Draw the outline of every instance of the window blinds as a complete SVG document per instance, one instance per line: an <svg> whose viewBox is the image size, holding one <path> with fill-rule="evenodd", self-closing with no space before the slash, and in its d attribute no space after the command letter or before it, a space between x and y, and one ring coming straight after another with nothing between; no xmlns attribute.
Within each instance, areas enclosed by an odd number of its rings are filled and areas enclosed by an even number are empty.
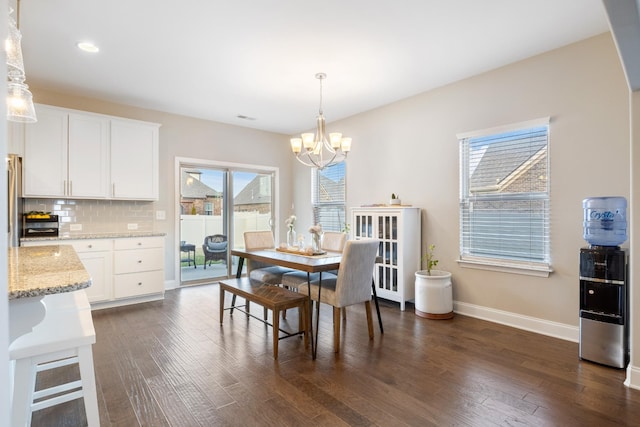
<svg viewBox="0 0 640 427"><path fill-rule="evenodd" d="M548 118L514 126L459 136L460 149L460 247L462 260L481 260L549 265L549 187Z"/></svg>
<svg viewBox="0 0 640 427"><path fill-rule="evenodd" d="M345 213L345 202L346 198L345 183L345 161L326 168L322 170L312 169L312 195L313 217L315 224L321 224L324 231L339 231L343 230L346 222Z"/></svg>

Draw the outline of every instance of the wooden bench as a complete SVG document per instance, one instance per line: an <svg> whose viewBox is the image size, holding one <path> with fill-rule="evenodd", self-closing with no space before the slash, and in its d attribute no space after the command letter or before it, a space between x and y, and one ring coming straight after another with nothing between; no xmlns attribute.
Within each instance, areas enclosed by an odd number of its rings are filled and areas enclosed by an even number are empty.
<svg viewBox="0 0 640 427"><path fill-rule="evenodd" d="M219 282L220 290L220 323L223 323L224 310L230 310L232 316L234 308L238 310L273 327L273 351L274 359L278 359L278 345L279 339L300 335L304 335L304 346L308 349L309 339L309 316L310 312L308 296L277 286L264 284L260 282L253 281L247 277L224 279ZM295 333L280 329L279 322L281 311L296 307L299 309L299 331ZM272 311L273 324L250 314L248 307L250 301ZM247 301L247 305L224 307L225 291L233 295L242 297ZM284 332L284 336L280 337L280 332Z"/></svg>

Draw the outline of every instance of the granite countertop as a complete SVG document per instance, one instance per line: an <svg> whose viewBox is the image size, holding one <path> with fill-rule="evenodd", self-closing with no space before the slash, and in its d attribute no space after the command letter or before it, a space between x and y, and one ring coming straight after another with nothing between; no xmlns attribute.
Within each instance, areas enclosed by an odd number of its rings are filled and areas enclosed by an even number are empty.
<svg viewBox="0 0 640 427"><path fill-rule="evenodd" d="M146 237L165 236L167 233L147 232L114 232L110 233L87 233L70 235L60 236L51 236L31 237L21 238L20 242L37 241L49 241L54 242L68 240L97 239L125 238Z"/></svg>
<svg viewBox="0 0 640 427"><path fill-rule="evenodd" d="M8 300L20 298L35 297L78 290L91 286L91 278L71 245L52 245L48 246L28 247L16 247L8 248Z"/></svg>

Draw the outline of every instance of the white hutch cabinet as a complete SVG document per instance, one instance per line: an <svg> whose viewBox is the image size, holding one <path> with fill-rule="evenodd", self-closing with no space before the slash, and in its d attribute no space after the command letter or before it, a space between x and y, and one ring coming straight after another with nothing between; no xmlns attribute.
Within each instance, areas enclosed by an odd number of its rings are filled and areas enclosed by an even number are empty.
<svg viewBox="0 0 640 427"><path fill-rule="evenodd" d="M354 239L375 238L380 241L378 253L381 259L375 266L374 276L377 296L386 299L400 303L401 310L405 311L405 302L414 299L415 295L414 286L416 271L420 270L421 252L421 227L420 208L391 206L393 207L361 207L352 209L352 230Z"/></svg>

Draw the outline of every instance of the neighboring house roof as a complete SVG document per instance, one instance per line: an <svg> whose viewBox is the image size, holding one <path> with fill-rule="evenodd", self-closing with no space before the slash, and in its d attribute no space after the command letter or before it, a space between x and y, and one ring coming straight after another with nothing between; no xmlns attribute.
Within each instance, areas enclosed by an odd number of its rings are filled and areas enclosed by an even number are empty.
<svg viewBox="0 0 640 427"><path fill-rule="evenodd" d="M339 195L343 194L344 188L344 177L341 177L339 181L335 181L326 176L319 174L319 180L320 202L329 202L334 201L332 197L333 196ZM339 201L343 201L343 197L340 197Z"/></svg>
<svg viewBox="0 0 640 427"><path fill-rule="evenodd" d="M470 179L470 193L489 192L498 192L507 187L541 161L546 158L547 147L547 141L544 139L539 141L535 140L531 141L528 147L518 150L508 150L506 146L514 143L511 141L499 141L493 142L487 146Z"/></svg>
<svg viewBox="0 0 640 427"><path fill-rule="evenodd" d="M238 193L234 199L234 205L238 206L242 205L246 205L271 203L271 182L270 177L258 175L251 181Z"/></svg>
<svg viewBox="0 0 640 427"><path fill-rule="evenodd" d="M184 199L202 199L222 197L222 193L211 188L197 179L192 177L187 171L182 171L181 178L181 197Z"/></svg>

